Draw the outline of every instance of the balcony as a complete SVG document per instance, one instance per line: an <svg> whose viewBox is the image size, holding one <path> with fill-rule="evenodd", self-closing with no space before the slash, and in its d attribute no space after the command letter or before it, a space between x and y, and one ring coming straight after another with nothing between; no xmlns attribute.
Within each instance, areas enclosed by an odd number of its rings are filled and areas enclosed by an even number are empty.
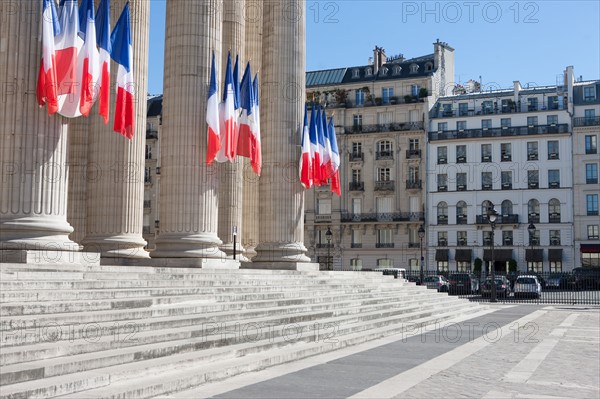
<svg viewBox="0 0 600 399"><path fill-rule="evenodd" d="M419 149L410 149L406 151L406 158L420 158L421 156L421 150Z"/></svg>
<svg viewBox="0 0 600 399"><path fill-rule="evenodd" d="M420 180L407 180L406 183L406 189L422 189L422 181Z"/></svg>
<svg viewBox="0 0 600 399"><path fill-rule="evenodd" d="M596 116L594 117L578 117L574 118L573 125L575 127L592 126L596 126L600 125L600 116Z"/></svg>
<svg viewBox="0 0 600 399"><path fill-rule="evenodd" d="M437 160L437 164L447 164L447 158L443 157L439 157Z"/></svg>
<svg viewBox="0 0 600 399"><path fill-rule="evenodd" d="M502 185L501 186L503 190L511 190L512 188L512 183L502 183Z"/></svg>
<svg viewBox="0 0 600 399"><path fill-rule="evenodd" d="M466 225L467 223L467 216L465 215L457 215L456 222L456 224L462 225Z"/></svg>
<svg viewBox="0 0 600 399"><path fill-rule="evenodd" d="M148 175L144 177L144 183L146 184L150 184L152 183L152 179L150 175Z"/></svg>
<svg viewBox="0 0 600 399"><path fill-rule="evenodd" d="M560 238L555 237L551 237L550 240L550 245L555 246L559 246L561 245L560 240Z"/></svg>
<svg viewBox="0 0 600 399"><path fill-rule="evenodd" d="M512 155L509 153L502 153L501 157L501 161L505 162L513 160L512 159Z"/></svg>
<svg viewBox="0 0 600 399"><path fill-rule="evenodd" d="M457 184L457 191L465 191L467 190L467 186L464 184Z"/></svg>
<svg viewBox="0 0 600 399"><path fill-rule="evenodd" d="M351 243L351 248L361 248L363 247L362 243Z"/></svg>
<svg viewBox="0 0 600 399"><path fill-rule="evenodd" d="M517 214L508 214L504 215L500 215L497 217L496 224L518 224L519 222L519 215ZM477 215L476 218L476 224L489 224L489 220L487 216L488 215Z"/></svg>
<svg viewBox="0 0 600 399"><path fill-rule="evenodd" d="M482 184L482 190L487 191L489 191L493 189L492 184L486 183L488 184Z"/></svg>
<svg viewBox="0 0 600 399"><path fill-rule="evenodd" d="M350 153L349 156L349 161L352 162L362 162L364 159L364 155L361 151L361 153Z"/></svg>
<svg viewBox="0 0 600 399"><path fill-rule="evenodd" d="M597 177L595 178L586 178L586 184L598 184L598 179Z"/></svg>
<svg viewBox="0 0 600 399"><path fill-rule="evenodd" d="M513 244L513 239L508 237L507 237L503 239L503 245L506 246L512 246Z"/></svg>
<svg viewBox="0 0 600 399"><path fill-rule="evenodd" d="M550 213L549 216L549 223L560 223L561 221L561 214L559 213Z"/></svg>
<svg viewBox="0 0 600 399"><path fill-rule="evenodd" d="M528 160L538 160L538 153L536 152L534 153L528 153Z"/></svg>
<svg viewBox="0 0 600 399"><path fill-rule="evenodd" d="M389 180L387 181L376 181L375 184L374 190L377 191L394 191L395 187L394 182L393 180Z"/></svg>
<svg viewBox="0 0 600 399"><path fill-rule="evenodd" d="M376 243L376 248L394 248L394 243Z"/></svg>
<svg viewBox="0 0 600 399"><path fill-rule="evenodd" d="M456 163L466 163L466 156L464 155L460 155L462 156L457 156Z"/></svg>
<svg viewBox="0 0 600 399"><path fill-rule="evenodd" d="M341 213L341 222L377 222L386 221L401 222L405 221L407 222L424 221L424 212L395 212L393 213Z"/></svg>
<svg viewBox="0 0 600 399"><path fill-rule="evenodd" d="M420 248L420 242L409 242L408 245L409 248Z"/></svg>
<svg viewBox="0 0 600 399"><path fill-rule="evenodd" d="M158 137L158 133L157 129L147 129L146 132L146 139L157 139Z"/></svg>
<svg viewBox="0 0 600 399"><path fill-rule="evenodd" d="M416 130L423 130L424 127L423 122L407 122L403 123L393 123L383 124L363 125L359 125L348 127L344 127L344 133L347 134L375 133L382 132L407 131Z"/></svg>
<svg viewBox="0 0 600 399"><path fill-rule="evenodd" d="M540 221L540 217L538 213L529 213L528 216L528 223L539 223Z"/></svg>
<svg viewBox="0 0 600 399"><path fill-rule="evenodd" d="M332 243L317 243L316 246L316 248L320 249L327 248L334 248L334 244Z"/></svg>
<svg viewBox="0 0 600 399"><path fill-rule="evenodd" d="M322 215L315 215L315 221L316 223L331 222L331 214L326 214Z"/></svg>
<svg viewBox="0 0 600 399"><path fill-rule="evenodd" d="M555 160L559 159L559 154L557 153L549 153L548 155L548 159L551 160Z"/></svg>
<svg viewBox="0 0 600 399"><path fill-rule="evenodd" d="M350 182L349 185L349 191L364 191L364 182Z"/></svg>
<svg viewBox="0 0 600 399"><path fill-rule="evenodd" d="M429 132L429 140L434 141L460 139L466 138L473 139L484 137L526 136L529 135L554 134L569 133L569 128L568 124L550 124L552 125L524 126L520 126L501 128L488 128L486 131L481 128L477 129L451 130L440 132Z"/></svg>
<svg viewBox="0 0 600 399"><path fill-rule="evenodd" d="M492 162L492 158L491 155L482 155L481 160L481 162Z"/></svg>
<svg viewBox="0 0 600 399"><path fill-rule="evenodd" d="M497 98L493 101L497 103L491 108L488 106L487 108L482 105L476 109L462 109L456 110L439 108L433 109L430 113L430 118L434 119L439 118L460 117L478 115L503 114L524 112L536 112L550 110L564 110L568 108L566 104L559 105L558 102L551 104L549 108L546 105L538 103L521 103L521 100L517 103L512 102L503 104L501 106L501 101L507 99Z"/></svg>
<svg viewBox="0 0 600 399"><path fill-rule="evenodd" d="M437 245L438 246L442 247L446 247L447 245L447 240L445 239L439 239Z"/></svg>
<svg viewBox="0 0 600 399"><path fill-rule="evenodd" d="M447 225L448 223L448 216L446 215L438 215L437 218L437 224L440 225Z"/></svg>
<svg viewBox="0 0 600 399"><path fill-rule="evenodd" d="M465 239L459 239L457 242L457 246L466 246L467 244L467 240Z"/></svg>
<svg viewBox="0 0 600 399"><path fill-rule="evenodd" d="M393 160L393 151L389 150L390 151L377 151L376 154L376 160Z"/></svg>
<svg viewBox="0 0 600 399"><path fill-rule="evenodd" d="M560 188L560 182L554 181L553 182L549 182L549 188Z"/></svg>
<svg viewBox="0 0 600 399"><path fill-rule="evenodd" d="M534 181L530 181L528 184L528 187L531 189L535 189L539 188L539 182Z"/></svg>

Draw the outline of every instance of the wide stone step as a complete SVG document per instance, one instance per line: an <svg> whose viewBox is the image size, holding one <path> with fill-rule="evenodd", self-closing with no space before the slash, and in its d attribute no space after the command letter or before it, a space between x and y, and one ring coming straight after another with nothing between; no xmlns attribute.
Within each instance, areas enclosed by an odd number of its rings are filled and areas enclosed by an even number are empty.
<svg viewBox="0 0 600 399"><path fill-rule="evenodd" d="M294 342L284 337L279 337L267 342L268 348L263 347L257 350L257 343L246 343L223 348L215 348L200 352L200 360L189 353L139 361L134 368L131 364L123 364L75 374L47 378L10 385L2 389L2 399L13 399L17 397L48 397L60 395L73 394L72 398L103 397L148 397L190 388L206 382L220 379L243 372L255 370L325 352L403 331L409 321L411 326L427 324L458 316L472 307L456 301L456 306L448 306L435 315L419 310L399 316L379 319L380 328L372 323L361 329L357 324L343 325L334 342L326 339L327 335L307 335ZM225 351L230 354L233 350L235 358L216 355ZM99 388L91 389L94 385L98 388L105 385L106 389ZM206 359L212 359L209 365Z"/></svg>

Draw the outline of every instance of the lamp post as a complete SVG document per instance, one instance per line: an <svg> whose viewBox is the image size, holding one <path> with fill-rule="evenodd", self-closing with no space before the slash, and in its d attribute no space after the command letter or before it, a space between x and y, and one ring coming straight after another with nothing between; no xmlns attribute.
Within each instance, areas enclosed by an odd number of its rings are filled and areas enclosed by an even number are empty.
<svg viewBox="0 0 600 399"><path fill-rule="evenodd" d="M490 302L496 302L497 300L496 286L495 275L495 270L494 247L494 235L495 225L498 215L497 211L492 207L490 207L487 213L488 219L491 226L491 271L490 275L492 280L490 281L491 285Z"/></svg>
<svg viewBox="0 0 600 399"><path fill-rule="evenodd" d="M330 258L331 248L332 233L329 226L328 227L326 233L325 232L327 243L327 270L331 270Z"/></svg>
<svg viewBox="0 0 600 399"><path fill-rule="evenodd" d="M422 286L424 279L424 267L423 262L424 264L423 249L423 239L425 235L425 231L423 225L421 225L418 230L418 234L420 241L420 283Z"/></svg>
<svg viewBox="0 0 600 399"><path fill-rule="evenodd" d="M531 258L532 260L534 256L533 252L534 236L536 230L536 226L532 223L530 223L527 230L528 230L529 234L529 238L531 249ZM531 270L527 270L530 271L534 270L533 269L532 267Z"/></svg>

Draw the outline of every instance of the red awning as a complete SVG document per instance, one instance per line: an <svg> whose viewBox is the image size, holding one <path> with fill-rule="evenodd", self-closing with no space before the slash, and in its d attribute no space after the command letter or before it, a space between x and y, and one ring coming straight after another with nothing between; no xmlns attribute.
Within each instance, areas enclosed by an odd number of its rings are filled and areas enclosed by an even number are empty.
<svg viewBox="0 0 600 399"><path fill-rule="evenodd" d="M600 244L581 244L580 248L580 252L583 253L600 253Z"/></svg>

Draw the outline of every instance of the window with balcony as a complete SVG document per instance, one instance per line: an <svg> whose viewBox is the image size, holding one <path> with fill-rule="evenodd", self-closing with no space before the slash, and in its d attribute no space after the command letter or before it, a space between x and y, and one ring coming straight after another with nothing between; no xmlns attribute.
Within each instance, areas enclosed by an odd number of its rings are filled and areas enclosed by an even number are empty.
<svg viewBox="0 0 600 399"><path fill-rule="evenodd" d="M407 151L407 158L416 157L420 157L421 155L421 151L420 146L419 139L413 138L414 139L409 139L409 148Z"/></svg>
<svg viewBox="0 0 600 399"><path fill-rule="evenodd" d="M595 216L599 214L598 211L598 194L587 194L586 197L586 205L587 215L590 216Z"/></svg>
<svg viewBox="0 0 600 399"><path fill-rule="evenodd" d="M447 191L448 188L447 187L448 181L447 174L438 174L437 177L437 190L440 191Z"/></svg>
<svg viewBox="0 0 600 399"><path fill-rule="evenodd" d="M351 243L351 247L354 248L362 248L362 231L359 229L353 229L352 232Z"/></svg>
<svg viewBox="0 0 600 399"><path fill-rule="evenodd" d="M483 231L483 245L486 246L491 246L492 242L492 235L491 231Z"/></svg>
<svg viewBox="0 0 600 399"><path fill-rule="evenodd" d="M377 168L377 181L379 182L383 182L390 181L391 179L391 172L390 168Z"/></svg>
<svg viewBox="0 0 600 399"><path fill-rule="evenodd" d="M529 116L531 117L527 117L527 126L530 128L536 127L538 124L538 117L536 116Z"/></svg>
<svg viewBox="0 0 600 399"><path fill-rule="evenodd" d="M558 170L548 170L548 184L549 188L559 188L560 186L560 171Z"/></svg>
<svg viewBox="0 0 600 399"><path fill-rule="evenodd" d="M355 101L357 106L365 105L364 104L364 102L365 94L363 89L357 89L355 92Z"/></svg>
<svg viewBox="0 0 600 399"><path fill-rule="evenodd" d="M146 145L145 148L145 159L147 160L152 159L152 147L150 145Z"/></svg>
<svg viewBox="0 0 600 399"><path fill-rule="evenodd" d="M556 115L548 115L547 118L547 125L552 126L554 126L558 124L558 116Z"/></svg>
<svg viewBox="0 0 600 399"><path fill-rule="evenodd" d="M457 173L456 176L456 187L457 191L466 191L467 189L467 174L465 173Z"/></svg>
<svg viewBox="0 0 600 399"><path fill-rule="evenodd" d="M501 188L504 190L508 190L512 189L512 171L502 171L501 174Z"/></svg>
<svg viewBox="0 0 600 399"><path fill-rule="evenodd" d="M448 130L448 126L447 122L439 122L438 125L438 132L443 132Z"/></svg>
<svg viewBox="0 0 600 399"><path fill-rule="evenodd" d="M536 97L532 97L534 98L528 98L527 100L528 112L537 111L538 109L538 98Z"/></svg>
<svg viewBox="0 0 600 399"><path fill-rule="evenodd" d="M549 233L550 241L550 245L553 246L560 246L561 244L561 239L560 230L550 230Z"/></svg>
<svg viewBox="0 0 600 399"><path fill-rule="evenodd" d="M364 184L362 180L362 171L359 169L352 169L352 175L350 185L349 187L350 191L363 191L364 189Z"/></svg>
<svg viewBox="0 0 600 399"><path fill-rule="evenodd" d="M466 131L467 123L466 121L457 121L456 124L456 129L459 133L464 132L465 129Z"/></svg>
<svg viewBox="0 0 600 399"><path fill-rule="evenodd" d="M438 203L437 208L437 224L442 225L447 225L448 223L448 208L447 203L442 201L442 202Z"/></svg>
<svg viewBox="0 0 600 399"><path fill-rule="evenodd" d="M331 199L318 199L317 202L317 215L331 215Z"/></svg>
<svg viewBox="0 0 600 399"><path fill-rule="evenodd" d="M146 183L150 183L152 182L151 175L151 169L150 167L146 167L144 171L144 182Z"/></svg>
<svg viewBox="0 0 600 399"><path fill-rule="evenodd" d="M596 240L600 239L600 226L598 225L588 225L587 228L587 236L588 240Z"/></svg>
<svg viewBox="0 0 600 399"><path fill-rule="evenodd" d="M585 138L585 153L588 154L596 154L597 152L597 136L595 135L586 135Z"/></svg>
<svg viewBox="0 0 600 399"><path fill-rule="evenodd" d="M482 114L487 115L492 114L493 112L493 102L489 100L482 102Z"/></svg>
<svg viewBox="0 0 600 399"><path fill-rule="evenodd" d="M482 144L481 147L481 162L492 162L492 148L491 144Z"/></svg>
<svg viewBox="0 0 600 399"><path fill-rule="evenodd" d="M457 219L456 224L467 224L467 205L465 201L459 201L456 205L456 215Z"/></svg>
<svg viewBox="0 0 600 399"><path fill-rule="evenodd" d="M512 99L502 99L501 102L501 112L504 113L508 113L513 112L514 102Z"/></svg>
<svg viewBox="0 0 600 399"><path fill-rule="evenodd" d="M595 119L595 109L588 109L584 110L584 121L585 125L589 125L594 123Z"/></svg>
<svg viewBox="0 0 600 399"><path fill-rule="evenodd" d="M559 108L559 103L558 96L549 96L547 99L547 109L550 110L558 110Z"/></svg>
<svg viewBox="0 0 600 399"><path fill-rule="evenodd" d="M377 142L376 149L376 159L381 160L389 159L393 159L393 149L392 142L388 140L384 140Z"/></svg>
<svg viewBox="0 0 600 399"><path fill-rule="evenodd" d="M508 200L503 200L501 206L501 214L503 218L504 219L508 219L513 213L513 205L512 201Z"/></svg>
<svg viewBox="0 0 600 399"><path fill-rule="evenodd" d="M437 163L440 164L447 164L447 146L437 147Z"/></svg>
<svg viewBox="0 0 600 399"><path fill-rule="evenodd" d="M379 248L393 248L394 246L393 237L393 233L392 229L380 228L381 229L377 229L377 240L376 247Z"/></svg>
<svg viewBox="0 0 600 399"><path fill-rule="evenodd" d="M527 171L528 183L528 187L531 189L535 188L539 188L539 171L537 170L529 170Z"/></svg>
<svg viewBox="0 0 600 399"><path fill-rule="evenodd" d="M511 127L511 118L502 118L501 121L501 129L504 130L505 130Z"/></svg>
<svg viewBox="0 0 600 399"><path fill-rule="evenodd" d="M353 161L362 161L363 159L362 144L361 142L353 142L352 145L352 150L350 156L350 160Z"/></svg>
<svg viewBox="0 0 600 399"><path fill-rule="evenodd" d="M596 91L594 86L590 86L588 87L584 87L583 97L583 101L586 102L591 101L595 101L596 99Z"/></svg>
<svg viewBox="0 0 600 399"><path fill-rule="evenodd" d="M468 242L467 239L467 231L457 231L457 246L467 246Z"/></svg>
<svg viewBox="0 0 600 399"><path fill-rule="evenodd" d="M360 114L357 114L353 115L353 131L356 132L361 132L362 130L362 115Z"/></svg>
<svg viewBox="0 0 600 399"><path fill-rule="evenodd" d="M488 129L492 128L492 120L490 119L483 119L481 122L482 130L485 131L490 130ZM485 136L485 133L484 134Z"/></svg>
<svg viewBox="0 0 600 399"><path fill-rule="evenodd" d="M468 103L464 102L458 104L459 108L459 116L467 116L468 114Z"/></svg>
<svg viewBox="0 0 600 399"><path fill-rule="evenodd" d="M492 176L492 172L481 172L482 188L482 190L492 190L493 184Z"/></svg>
<svg viewBox="0 0 600 399"><path fill-rule="evenodd" d="M558 141L554 140L550 140L552 141L548 141L547 145L548 149L548 159L550 160L554 160L559 159L559 145Z"/></svg>
<svg viewBox="0 0 600 399"><path fill-rule="evenodd" d="M528 223L539 223L540 219L540 208L539 201L536 199L532 199L528 201Z"/></svg>
<svg viewBox="0 0 600 399"><path fill-rule="evenodd" d="M536 142L527 142L527 159L530 160L538 160L538 143Z"/></svg>
<svg viewBox="0 0 600 399"><path fill-rule="evenodd" d="M511 143L501 143L501 161L504 162L511 161L512 159Z"/></svg>
<svg viewBox="0 0 600 399"><path fill-rule="evenodd" d="M394 95L394 88L392 87L388 87L390 88L382 88L382 103L385 104L390 104L390 100Z"/></svg>
<svg viewBox="0 0 600 399"><path fill-rule="evenodd" d="M456 148L456 163L466 163L467 161L467 154L466 145L457 145Z"/></svg>
<svg viewBox="0 0 600 399"><path fill-rule="evenodd" d="M502 231L502 242L503 246L512 246L513 244L513 231Z"/></svg>
<svg viewBox="0 0 600 399"><path fill-rule="evenodd" d="M438 234L438 241L437 245L440 246L447 246L448 244L448 232L446 231L439 231Z"/></svg>
<svg viewBox="0 0 600 399"><path fill-rule="evenodd" d="M596 163L588 163L590 164L586 164L586 184L598 184L598 164Z"/></svg>
<svg viewBox="0 0 600 399"><path fill-rule="evenodd" d="M421 183L419 171L419 167L417 166L409 166L408 173L407 189L408 188L421 188Z"/></svg>

